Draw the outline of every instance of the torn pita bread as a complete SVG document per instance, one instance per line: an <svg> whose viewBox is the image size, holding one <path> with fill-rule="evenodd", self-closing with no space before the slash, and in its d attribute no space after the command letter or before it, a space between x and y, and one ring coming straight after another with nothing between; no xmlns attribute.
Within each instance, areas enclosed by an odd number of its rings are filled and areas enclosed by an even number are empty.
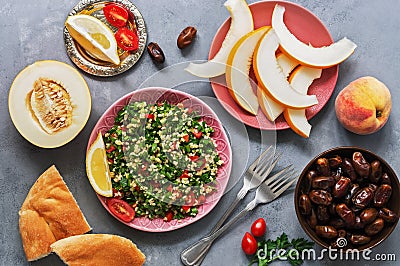
<svg viewBox="0 0 400 266"><path fill-rule="evenodd" d="M114 235L104 234L87 234L85 235L73 236L57 241L51 245L51 249L69 266L76 266L80 265L91 266L105 265L110 266L141 266L145 261L146 257L136 246L133 242L126 238Z"/></svg>
<svg viewBox="0 0 400 266"><path fill-rule="evenodd" d="M56 241L70 236L83 234L91 230L77 203L54 165L52 166L40 176L30 190L19 212L19 224L20 232L25 253L28 261L37 260L49 254L51 250L50 245Z"/></svg>

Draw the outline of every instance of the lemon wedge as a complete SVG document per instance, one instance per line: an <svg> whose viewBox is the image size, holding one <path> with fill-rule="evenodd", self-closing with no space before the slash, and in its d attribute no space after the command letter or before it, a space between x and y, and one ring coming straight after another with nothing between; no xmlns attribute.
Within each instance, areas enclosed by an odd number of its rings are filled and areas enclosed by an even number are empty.
<svg viewBox="0 0 400 266"><path fill-rule="evenodd" d="M80 14L79 15L69 16L66 21L65 25L72 38L77 42L91 55L98 59L105 61L110 62L116 65L120 65L120 59L118 55L117 48L117 43L112 30L100 20L92 16Z"/></svg>
<svg viewBox="0 0 400 266"><path fill-rule="evenodd" d="M102 137L101 133L99 133L97 138L92 144L89 149L87 153L86 160L86 169L88 178L94 190L99 194L106 197L113 197L112 187L109 169L106 156L105 147Z"/></svg>

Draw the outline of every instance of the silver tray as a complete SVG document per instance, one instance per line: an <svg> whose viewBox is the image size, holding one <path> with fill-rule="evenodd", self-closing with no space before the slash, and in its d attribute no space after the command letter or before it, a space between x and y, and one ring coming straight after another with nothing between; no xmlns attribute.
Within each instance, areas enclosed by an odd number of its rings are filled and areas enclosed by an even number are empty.
<svg viewBox="0 0 400 266"><path fill-rule="evenodd" d="M139 10L130 1L126 0L102 1L104 0L81 0L71 11L67 16L71 16L81 14L91 15L99 19L107 25L115 33L118 29L107 22L102 10L105 4L110 3L118 3L126 7L134 16L134 22L132 18L128 19L127 27L130 29L136 28L139 39L139 47L136 51L130 52L118 48L118 54L122 63L117 65L99 60L93 57L82 48L71 36L65 26L64 29L64 41L67 53L70 58L77 67L86 72L93 75L107 77L118 75L126 71L136 64L145 50L147 38L147 33L144 19Z"/></svg>

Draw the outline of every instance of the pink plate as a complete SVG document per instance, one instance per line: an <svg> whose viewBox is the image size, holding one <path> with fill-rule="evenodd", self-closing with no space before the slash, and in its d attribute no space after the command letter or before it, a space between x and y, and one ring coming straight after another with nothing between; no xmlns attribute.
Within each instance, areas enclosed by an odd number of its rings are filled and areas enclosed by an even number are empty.
<svg viewBox="0 0 400 266"><path fill-rule="evenodd" d="M217 144L217 150L221 158L225 163L219 169L217 175L217 192L209 196L204 204L199 206L197 216L193 217L188 217L179 221L175 220L167 222L161 219L136 218L129 223L125 223L112 214L107 206L105 197L98 195L99 200L108 212L121 222L133 228L150 232L164 232L174 230L188 225L200 219L209 213L216 205L223 194L229 179L232 164L231 157L232 152L229 141L220 121L216 115L209 106L199 99L189 94L175 90L163 88L145 88L130 93L124 96L111 105L101 117L95 126L90 136L87 148L87 150L96 138L99 132L103 134L114 125L114 120L118 112L126 105L132 101L144 101L148 103L165 102L173 104L182 103L185 107L189 107L201 115L208 125L212 126L215 130L213 137Z"/></svg>
<svg viewBox="0 0 400 266"><path fill-rule="evenodd" d="M253 17L255 29L267 25L271 25L271 18L273 10L276 4L283 5L286 9L284 16L285 23L291 32L299 39L305 43L310 43L316 47L326 46L334 42L328 30L316 16L306 9L296 4L280 1L263 1L249 5ZM224 76L211 79L211 85L216 96L230 114L247 125L264 130L281 130L289 128L282 114L275 120L275 124L269 121L259 108L257 116L253 116L242 109L233 99L229 93L227 88L220 84L225 84L225 82L221 82L221 78L225 79ZM310 119L318 113L325 105L331 96L334 90L338 76L338 66L334 66L323 70L321 77L313 82L309 89L308 94L312 94L316 95L319 103L307 109L306 112L307 119ZM209 59L213 58L218 51L225 37L230 25L230 17L222 25L217 32L210 47Z"/></svg>

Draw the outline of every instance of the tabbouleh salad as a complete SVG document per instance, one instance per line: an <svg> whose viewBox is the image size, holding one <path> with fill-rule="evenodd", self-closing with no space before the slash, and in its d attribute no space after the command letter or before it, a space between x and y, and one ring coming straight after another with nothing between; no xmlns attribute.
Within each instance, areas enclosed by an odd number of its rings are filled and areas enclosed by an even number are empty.
<svg viewBox="0 0 400 266"><path fill-rule="evenodd" d="M104 134L104 139L109 167L111 174L114 197L124 200L134 208L136 217L161 218L167 221L174 219L180 219L190 216L195 216L198 212L197 206L204 203L207 196L216 191L215 180L217 176L218 167L224 163L219 156L212 136L214 129L206 124L192 109L184 108L182 104L173 105L166 103L148 104L144 102L132 102L122 108L115 119L115 125Z"/></svg>

